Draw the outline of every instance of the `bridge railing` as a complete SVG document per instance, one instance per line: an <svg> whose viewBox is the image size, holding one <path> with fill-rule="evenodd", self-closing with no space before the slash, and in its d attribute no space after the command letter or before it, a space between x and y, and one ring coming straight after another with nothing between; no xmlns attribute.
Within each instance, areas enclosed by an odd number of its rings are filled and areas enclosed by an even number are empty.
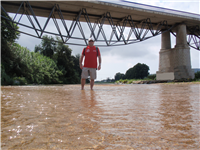
<svg viewBox="0 0 200 150"><path fill-rule="evenodd" d="M173 15L177 15L187 17L185 16L190 17L196 19L200 19L200 15L188 12L184 12L182 11L176 10L165 8L154 6L147 5L129 1L127 0L117 0L112 2L112 1L101 0L97 0L97 1L102 2L109 3L111 4L124 6L132 8L137 8L143 10L147 10L157 12L169 14Z"/></svg>

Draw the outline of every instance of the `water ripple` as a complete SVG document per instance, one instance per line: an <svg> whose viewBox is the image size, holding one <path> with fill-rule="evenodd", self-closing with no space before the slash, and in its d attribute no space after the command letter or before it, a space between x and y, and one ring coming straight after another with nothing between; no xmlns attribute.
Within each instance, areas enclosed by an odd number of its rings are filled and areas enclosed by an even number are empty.
<svg viewBox="0 0 200 150"><path fill-rule="evenodd" d="M2 149L94 149L184 149L199 149L199 130L200 126L199 117L199 96L200 91L199 84L185 84L181 85L171 84L153 84L151 85L96 85L93 91L89 90L89 85L86 86L86 90L80 90L80 85L48 86L14 86L2 87L1 96L1 135Z"/></svg>

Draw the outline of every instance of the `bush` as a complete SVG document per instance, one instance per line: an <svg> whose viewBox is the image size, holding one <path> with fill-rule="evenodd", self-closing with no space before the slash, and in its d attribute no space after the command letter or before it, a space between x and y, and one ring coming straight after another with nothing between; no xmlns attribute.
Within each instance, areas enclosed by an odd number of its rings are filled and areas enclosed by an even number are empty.
<svg viewBox="0 0 200 150"><path fill-rule="evenodd" d="M148 66L145 64L137 63L139 64L137 64L131 68L126 71L125 76L126 79L143 79L149 75L149 66Z"/></svg>
<svg viewBox="0 0 200 150"><path fill-rule="evenodd" d="M195 74L195 79L200 79L200 71L197 71Z"/></svg>
<svg viewBox="0 0 200 150"><path fill-rule="evenodd" d="M132 80L128 80L127 83L130 84L134 81Z"/></svg>
<svg viewBox="0 0 200 150"><path fill-rule="evenodd" d="M13 51L15 58L15 65L17 69L13 70L13 74L15 82L12 82L16 85L21 84L19 85L23 85L27 84L27 80L29 84L35 83L38 84L44 84L61 83L61 82L58 77L62 75L62 71L58 69L57 65L56 64L53 60L48 57L42 55L38 53L31 52L26 48L23 47L16 43L14 43L11 47Z"/></svg>
<svg viewBox="0 0 200 150"><path fill-rule="evenodd" d="M148 75L147 78L152 80L156 80L156 74L150 74L152 75Z"/></svg>
<svg viewBox="0 0 200 150"><path fill-rule="evenodd" d="M123 82L121 83L127 83L129 81L126 79L121 81Z"/></svg>
<svg viewBox="0 0 200 150"><path fill-rule="evenodd" d="M4 67L5 66L1 65L1 85L11 85L13 83L13 79L8 75L7 74L5 71Z"/></svg>
<svg viewBox="0 0 200 150"><path fill-rule="evenodd" d="M26 79L24 78L26 77L17 77L13 78L13 85L26 85L27 83Z"/></svg>

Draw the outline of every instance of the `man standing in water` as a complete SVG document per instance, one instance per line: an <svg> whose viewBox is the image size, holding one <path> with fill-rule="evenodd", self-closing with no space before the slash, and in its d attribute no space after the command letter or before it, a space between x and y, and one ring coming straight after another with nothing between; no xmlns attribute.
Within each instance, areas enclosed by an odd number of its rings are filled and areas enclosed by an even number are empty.
<svg viewBox="0 0 200 150"><path fill-rule="evenodd" d="M80 58L79 64L80 62L80 68L82 69L81 80L81 89L84 90L84 88L85 82L89 75L90 75L90 87L93 91L94 81L96 78L96 69L100 70L101 68L101 57L100 53L99 48L94 46L94 40L93 38L89 38L88 41L88 45L87 47L83 49L82 54ZM84 65L83 67L82 63L83 59L85 56ZM98 58L98 64L99 64L97 68L97 56Z"/></svg>

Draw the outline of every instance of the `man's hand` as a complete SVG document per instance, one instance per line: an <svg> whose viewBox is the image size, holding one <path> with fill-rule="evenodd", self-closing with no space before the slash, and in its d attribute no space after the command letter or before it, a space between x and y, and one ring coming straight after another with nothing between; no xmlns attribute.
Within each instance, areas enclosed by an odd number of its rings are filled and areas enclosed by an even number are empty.
<svg viewBox="0 0 200 150"><path fill-rule="evenodd" d="M79 64L81 69L83 69L82 62L84 55L81 55L80 59L79 60Z"/></svg>
<svg viewBox="0 0 200 150"><path fill-rule="evenodd" d="M99 61L99 65L97 69L100 70L101 68L101 61L102 63L101 59L101 55L98 56Z"/></svg>
<svg viewBox="0 0 200 150"><path fill-rule="evenodd" d="M81 65L80 63L80 68L83 69L82 63Z"/></svg>
<svg viewBox="0 0 200 150"><path fill-rule="evenodd" d="M98 68L99 71L101 69L101 65L99 65Z"/></svg>

